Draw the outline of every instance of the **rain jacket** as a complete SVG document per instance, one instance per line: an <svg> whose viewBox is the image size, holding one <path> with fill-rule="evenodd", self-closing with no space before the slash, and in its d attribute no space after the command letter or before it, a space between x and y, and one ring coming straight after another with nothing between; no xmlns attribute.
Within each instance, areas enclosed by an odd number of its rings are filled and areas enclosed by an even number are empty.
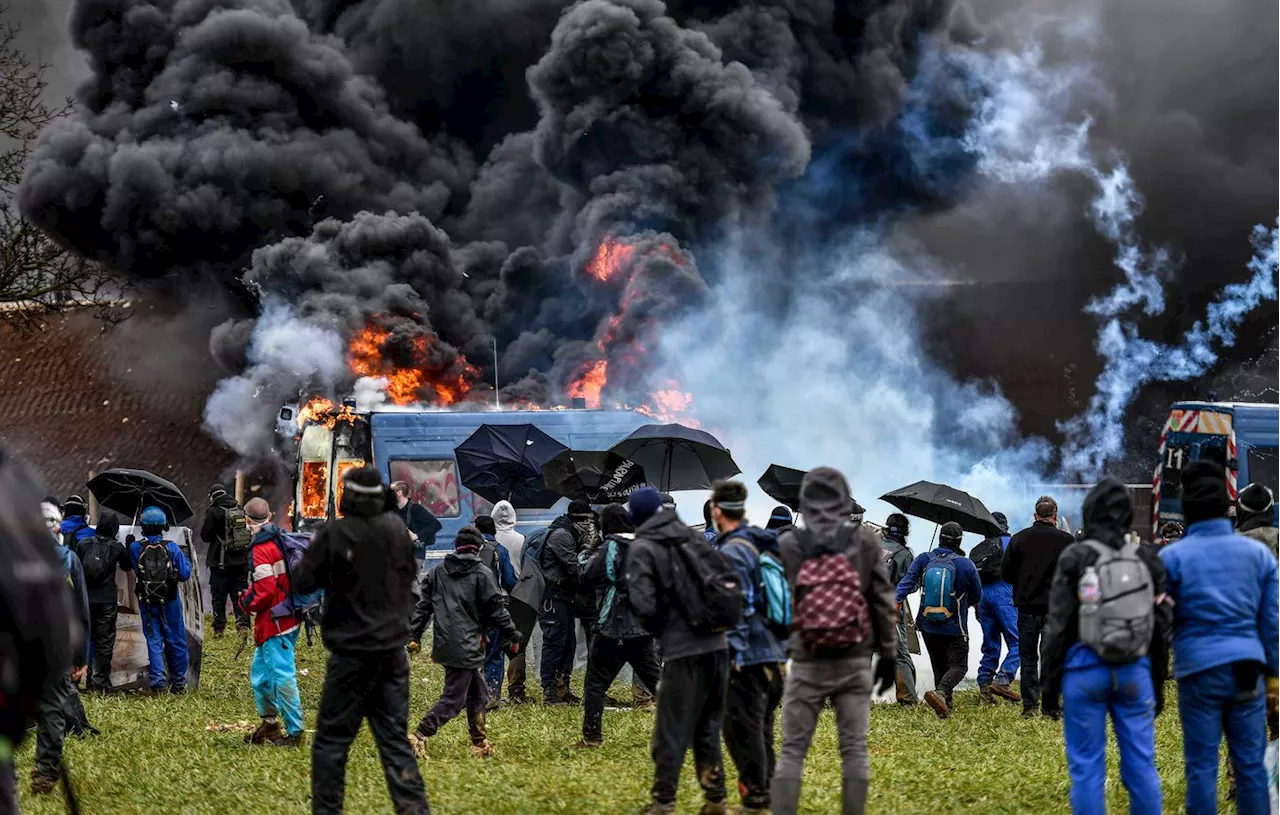
<svg viewBox="0 0 1280 815"><path fill-rule="evenodd" d="M898 539L886 533L881 542L881 547L888 555L888 578L895 587L905 576L913 561L914 556L905 541Z"/></svg>
<svg viewBox="0 0 1280 815"><path fill-rule="evenodd" d="M1014 593L1012 584L1002 578L983 585L983 599L987 604L1006 605L1014 605ZM1000 544L1003 552L1007 553L1012 539L1008 534L986 539L983 543L993 540Z"/></svg>
<svg viewBox="0 0 1280 815"><path fill-rule="evenodd" d="M1064 672L1108 665L1094 651L1079 641L1079 608L1078 585L1087 568L1098 562L1099 553L1081 542L1068 546L1059 559L1050 594L1050 604L1042 641L1040 671L1042 694L1046 708L1058 710ZM1082 510L1083 527L1086 539L1091 539L1117 550L1121 548L1132 521L1132 502L1125 485L1108 476L1098 483L1085 500ZM1162 700L1168 662L1168 638L1172 620L1172 609L1164 599L1165 569L1155 546L1142 546L1137 554L1149 570L1157 601L1151 645L1147 656L1157 699Z"/></svg>
<svg viewBox="0 0 1280 815"><path fill-rule="evenodd" d="M525 536L516 530L517 514L511 503L507 501L500 501L494 507L492 514L496 528L496 540L507 548L511 560L519 576L519 565L525 541Z"/></svg>
<svg viewBox="0 0 1280 815"><path fill-rule="evenodd" d="M619 533L606 536L604 542L585 563L582 575L583 581L597 590L599 613L597 620L599 634L607 639L620 640L651 636L638 621L630 605L627 593L625 569L628 551L635 538L634 533Z"/></svg>
<svg viewBox="0 0 1280 815"><path fill-rule="evenodd" d="M1191 523L1184 537L1160 550L1160 557L1167 570L1167 587L1174 604L1174 633L1175 675L1180 679L1230 663L1245 661L1262 662L1267 677L1280 674L1280 586L1277 575L1277 561L1260 542L1235 534L1227 517Z"/></svg>
<svg viewBox="0 0 1280 815"><path fill-rule="evenodd" d="M1059 556L1074 540L1072 535L1059 529L1052 522L1037 520L1031 527L1022 530L1013 536L1004 554L1001 572L1002 579L1012 585L1014 603L1020 611L1030 614L1047 614L1050 588Z"/></svg>
<svg viewBox="0 0 1280 815"><path fill-rule="evenodd" d="M920 588L930 561L938 557L952 558L955 571L955 584L952 590L957 599L958 614L943 622L937 622L926 619L923 602L917 612L916 626L919 631L938 635L967 637L968 613L970 607L977 608L982 601L983 589L976 567L970 559L964 556L959 548L940 546L936 549L919 555L912 563L907 574L897 586L896 595L897 603L901 603L911 594Z"/></svg>
<svg viewBox="0 0 1280 815"><path fill-rule="evenodd" d="M207 544L207 562L211 568L220 568L228 570L243 570L247 568L248 552L228 553L225 563L222 566L222 552L226 534L226 510L240 508L233 497L224 493L214 500L205 514L200 533L201 540Z"/></svg>
<svg viewBox="0 0 1280 815"><path fill-rule="evenodd" d="M71 516L60 522L59 529L62 545L71 547L74 551L76 543L93 537L95 533L83 516Z"/></svg>
<svg viewBox="0 0 1280 815"><path fill-rule="evenodd" d="M485 543L479 554L482 561L493 574L500 590L505 596L515 587L517 580L517 574L513 566L507 549L492 536L484 536Z"/></svg>
<svg viewBox="0 0 1280 815"><path fill-rule="evenodd" d="M696 545L707 545L701 534L685 525L674 511L662 509L635 531L636 538L629 548L625 563L628 597L632 610L643 627L658 638L662 659L672 660L725 650L728 646L724 633L704 634L693 632L680 609L680 599L673 595L672 546L687 542Z"/></svg>
<svg viewBox="0 0 1280 815"><path fill-rule="evenodd" d="M853 530L845 554L857 571L861 580L871 619L872 636L839 659L875 654L892 662L897 658L897 617L893 589L885 567L879 537L860 524ZM800 507L807 529L820 546L830 546L837 538L840 528L847 523L853 504L847 483L842 474L833 469L820 467L810 471L801 488ZM779 546L787 577L794 593L795 581L807 555L798 531L793 527L780 534ZM791 659L803 661L819 659L805 649L800 632L796 631L789 639L788 650Z"/></svg>
<svg viewBox="0 0 1280 815"><path fill-rule="evenodd" d="M424 506L410 499L403 508L395 507L393 511L398 515L406 527L418 537L415 547L420 556L426 548L435 545L437 533L443 528L441 522Z"/></svg>
<svg viewBox="0 0 1280 815"><path fill-rule="evenodd" d="M1258 541L1266 545L1274 556L1278 556L1278 545L1280 545L1280 532L1273 522L1273 513L1269 511L1266 513L1245 518L1240 522L1238 530L1240 534Z"/></svg>
<svg viewBox="0 0 1280 815"><path fill-rule="evenodd" d="M274 617L270 610L290 597L291 584L281 548L276 543L280 531L276 525L268 523L253 537L249 552L251 562L250 585L241 597L241 604L245 611L254 615L254 645L261 645L268 639L298 629L299 620L293 613L280 617Z"/></svg>
<svg viewBox="0 0 1280 815"><path fill-rule="evenodd" d="M738 667L786 662L785 650L768 628L763 613L763 579L759 556L761 552L770 551L781 558L775 533L743 525L718 537L713 544L726 558L739 574L743 588L743 617L736 627L726 633L734 665Z"/></svg>
<svg viewBox="0 0 1280 815"><path fill-rule="evenodd" d="M578 556L579 543L577 530L568 515L562 515L549 525L549 531L541 552L541 564L545 582L547 596L555 598L571 599L576 591L580 567Z"/></svg>
<svg viewBox="0 0 1280 815"><path fill-rule="evenodd" d="M447 555L438 567L424 575L420 598L417 604L411 626L411 640L419 641L429 623L435 622L431 658L444 667L464 670L478 670L484 667L486 656L485 632L492 628L498 629L505 645L519 641L520 636L511 619L493 576L476 554L461 554L455 551Z"/></svg>
<svg viewBox="0 0 1280 815"><path fill-rule="evenodd" d="M72 649L72 668L80 668L87 664L90 640L90 624L89 603L81 564L76 554L66 546L59 546L56 551L66 574L67 580L73 599L72 607L75 613L75 619L80 626L81 638L77 640L73 636L73 641L83 644L84 647Z"/></svg>
<svg viewBox="0 0 1280 815"><path fill-rule="evenodd" d="M414 599L412 593L417 570L413 544L405 527L386 497L345 490L342 497L342 517L328 523L318 531L293 575L296 590L305 594L322 588L325 592L324 613L321 627L324 644L331 651L342 653L380 653L402 648L409 640Z"/></svg>

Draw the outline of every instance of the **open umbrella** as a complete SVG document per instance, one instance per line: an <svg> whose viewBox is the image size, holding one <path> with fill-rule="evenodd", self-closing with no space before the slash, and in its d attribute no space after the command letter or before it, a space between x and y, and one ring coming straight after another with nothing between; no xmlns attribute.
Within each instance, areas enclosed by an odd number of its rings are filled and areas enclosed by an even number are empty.
<svg viewBox="0 0 1280 815"><path fill-rule="evenodd" d="M113 468L98 474L88 482L87 486L100 505L135 519L147 506L157 506L164 510L170 524L175 526L194 515L191 506L179 488L171 482L161 478L148 471L123 468Z"/></svg>
<svg viewBox="0 0 1280 815"><path fill-rule="evenodd" d="M920 481L881 496L881 499L894 506L906 514L939 524L956 521L965 531L988 536L1003 534L1001 528L981 501L965 492L948 486L925 481Z"/></svg>
<svg viewBox="0 0 1280 815"><path fill-rule="evenodd" d="M800 489L803 479L807 472L774 464L771 464L757 482L764 492L773 499L788 507L794 512L799 512L800 498Z"/></svg>
<svg viewBox="0 0 1280 815"><path fill-rule="evenodd" d="M544 482L548 488L571 500L582 500L592 504L625 503L632 491L646 484L644 470L632 461L610 451L580 451L568 450L560 453L543 466Z"/></svg>
<svg viewBox="0 0 1280 815"><path fill-rule="evenodd" d="M613 446L612 451L637 463L642 467L650 483L665 492L709 488L715 480L731 477L741 472L727 449L711 433L677 424L642 426L625 439Z"/></svg>
<svg viewBox="0 0 1280 815"><path fill-rule="evenodd" d="M491 502L506 500L518 508L551 508L562 496L544 486L542 468L545 463L568 448L531 424L491 425L483 424L455 450L461 483L474 493Z"/></svg>

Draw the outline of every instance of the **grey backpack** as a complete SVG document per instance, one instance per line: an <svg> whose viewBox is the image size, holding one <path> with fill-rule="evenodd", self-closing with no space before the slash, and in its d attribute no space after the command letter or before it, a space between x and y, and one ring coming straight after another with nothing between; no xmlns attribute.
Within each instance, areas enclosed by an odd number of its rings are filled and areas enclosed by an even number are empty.
<svg viewBox="0 0 1280 815"><path fill-rule="evenodd" d="M1098 560L1086 569L1078 583L1080 640L1106 662L1117 664L1131 663L1147 655L1155 623L1154 610L1155 593L1149 569L1138 556L1139 546L1136 542L1125 543L1118 551L1093 539L1084 543L1099 554Z"/></svg>

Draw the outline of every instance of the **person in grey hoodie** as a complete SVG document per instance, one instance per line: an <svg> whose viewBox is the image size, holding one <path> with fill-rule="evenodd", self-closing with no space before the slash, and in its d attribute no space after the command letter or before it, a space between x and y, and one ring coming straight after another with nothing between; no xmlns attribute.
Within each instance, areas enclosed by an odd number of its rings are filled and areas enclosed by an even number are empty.
<svg viewBox="0 0 1280 815"><path fill-rule="evenodd" d="M854 505L845 476L832 468L820 467L809 471L802 483L799 504L807 529L785 531L780 537L779 547L796 604L795 583L803 563L815 555L832 554L839 545L859 576L870 619L871 636L845 653L833 656L812 654L806 647L800 630L794 632L788 644L792 662L783 695L782 746L772 784L771 802L773 815L794 815L798 810L804 761L825 703L830 700L835 713L842 767L842 815L860 815L865 812L870 778L870 764L866 741L873 684L872 655L880 656L874 674L879 694L895 684L897 647L897 621L894 587L889 578L877 536L865 525L841 531L848 524Z"/></svg>
<svg viewBox="0 0 1280 815"><path fill-rule="evenodd" d="M730 666L728 647L725 633L698 633L686 622L676 590L673 562L679 545L710 546L702 535L686 525L674 511L663 510L660 494L649 486L632 493L628 508L637 533L625 560L626 583L631 609L642 626L657 637L663 662L652 746L655 774L651 791L652 803L646 815L668 815L674 813L679 777L686 753L692 746L697 778L706 798L701 815L719 815L727 811L721 739Z"/></svg>

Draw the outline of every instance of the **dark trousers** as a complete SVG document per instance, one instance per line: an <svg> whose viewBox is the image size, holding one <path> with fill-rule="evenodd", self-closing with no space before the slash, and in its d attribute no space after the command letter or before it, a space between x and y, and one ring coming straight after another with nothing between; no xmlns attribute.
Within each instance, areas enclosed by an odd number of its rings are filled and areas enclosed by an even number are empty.
<svg viewBox="0 0 1280 815"><path fill-rule="evenodd" d="M248 575L245 567L232 567L223 569L216 568L210 569L210 586L214 632L224 631L226 624L226 605L229 599L236 621L237 629L246 630L250 628L250 616L240 605L240 596L248 587Z"/></svg>
<svg viewBox="0 0 1280 815"><path fill-rule="evenodd" d="M110 674L116 638L118 607L114 600L108 603L93 603L89 604L91 636L91 659L85 687L91 691L106 691L111 687Z"/></svg>
<svg viewBox="0 0 1280 815"><path fill-rule="evenodd" d="M1045 626L1047 615L1030 613L1020 609L1018 613L1018 636L1021 673L1020 687L1024 710L1034 711L1041 706L1039 666L1041 639ZM1045 707L1044 713L1058 713L1058 709Z"/></svg>
<svg viewBox="0 0 1280 815"><path fill-rule="evenodd" d="M37 738L33 774L56 775L61 767L63 747L67 731L67 719L66 708L74 687L69 672L61 676L48 681L37 703Z"/></svg>
<svg viewBox="0 0 1280 815"><path fill-rule="evenodd" d="M935 634L921 631L934 675L936 687L950 706L954 689L963 679L967 671L968 641L964 636Z"/></svg>
<svg viewBox="0 0 1280 815"><path fill-rule="evenodd" d="M440 697L418 724L417 731L421 736L433 737L440 727L457 716L466 708L469 733L473 745L483 745L486 740L486 724L485 720L488 697L487 685L481 670L452 668L446 666L443 690Z"/></svg>
<svg viewBox="0 0 1280 815"><path fill-rule="evenodd" d="M584 701L583 737L585 741L602 741L602 720L606 693L623 666L629 663L632 667L634 675L651 688L658 684L660 670L653 638L649 637L630 638L621 640L608 638L595 634L591 641L585 680Z"/></svg>
<svg viewBox="0 0 1280 815"><path fill-rule="evenodd" d="M407 736L409 697L409 668L407 656L402 648L391 651L359 654L331 652L322 691L312 751L312 813L342 813L348 752L366 718L378 750L394 810L399 815L429 815L430 810L416 758Z"/></svg>
<svg viewBox="0 0 1280 815"><path fill-rule="evenodd" d="M545 696L552 698L561 681L567 686L572 671L576 645L576 621L570 600L548 595L538 608L538 620L543 636L543 648L541 656L540 677Z"/></svg>
<svg viewBox="0 0 1280 815"><path fill-rule="evenodd" d="M14 766L11 760L0 763L0 815L19 815L16 794L16 775Z"/></svg>
<svg viewBox="0 0 1280 815"><path fill-rule="evenodd" d="M707 802L722 802L725 798L725 782L721 744L721 737L730 664L727 650L665 661L658 686L657 709L652 739L652 756L655 766L655 776L651 792L653 800L660 804L673 804L676 800L679 777L686 753L692 746L697 777Z"/></svg>
<svg viewBox="0 0 1280 815"><path fill-rule="evenodd" d="M731 670L728 682L724 735L726 746L738 772L740 796L744 807L767 809L770 804L769 790L776 759L774 748L774 729L777 707L781 697L781 666L777 663L748 666Z"/></svg>

